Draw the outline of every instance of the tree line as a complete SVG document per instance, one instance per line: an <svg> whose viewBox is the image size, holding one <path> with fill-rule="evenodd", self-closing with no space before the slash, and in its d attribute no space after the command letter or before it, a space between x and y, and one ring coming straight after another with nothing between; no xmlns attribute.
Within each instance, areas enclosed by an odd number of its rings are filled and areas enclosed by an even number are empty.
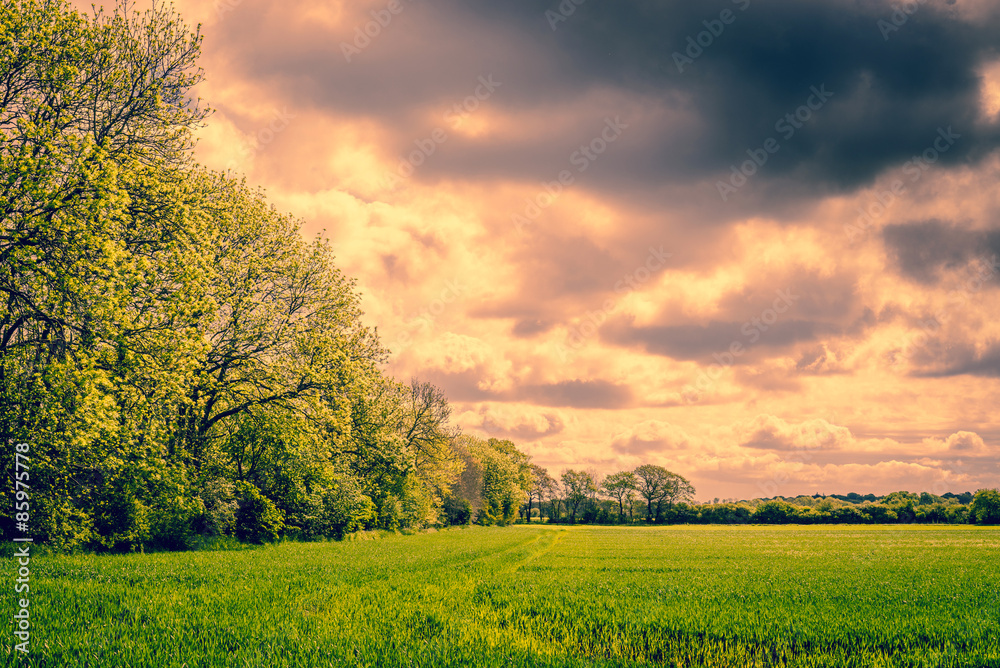
<svg viewBox="0 0 1000 668"><path fill-rule="evenodd" d="M526 521L609 524L655 523L678 524L908 524L912 523L981 524L1000 524L1000 490L982 489L975 494L969 493L936 495L926 492L919 494L901 491L879 497L868 495L825 496L719 501L698 504L666 497L652 506L639 489L628 472L613 474L589 489L591 493L579 499L579 505L573 505L574 492L571 486L580 474L570 471L570 480L554 487L559 491L549 497L535 496L538 501L533 508L530 499L521 512Z"/></svg>
<svg viewBox="0 0 1000 668"><path fill-rule="evenodd" d="M593 473L568 470L557 481L508 440L475 438L452 427L448 400L439 388L415 379L402 383L384 373L387 352L374 329L363 325L355 282L341 273L325 240L302 238L300 222L270 206L263 193L231 175L209 170L193 161L193 133L211 113L189 92L204 76L197 64L201 40L170 8L78 14L65 0L13 0L0 6L0 417L0 455L6 488L13 493L16 455L28 461L27 505L0 507L0 530L5 541L26 530L36 540L63 549L129 550L147 547L177 549L224 537L253 542L292 538L338 537L362 529L412 529L449 524L507 524L542 513L547 521L688 521L694 489L686 478L649 464L599 480Z"/></svg>
<svg viewBox="0 0 1000 668"><path fill-rule="evenodd" d="M193 162L193 133L211 113L189 93L204 76L197 64L202 36L162 5L140 14L119 9L82 16L63 0L13 0L0 6L0 423L5 486L13 493L16 455L28 461L26 501L0 509L0 531L9 539L23 520L34 539L60 547L123 550L146 546L184 547L204 537L227 536L258 542L285 536L337 536L362 528L422 527L442 521L460 483L476 489L478 519L507 518L521 505L516 484L527 459L511 442L462 436L449 425L450 408L441 390L419 380L401 384L382 371L388 355L375 330L362 325L356 284L338 270L326 241L303 239L300 222L275 210L259 191L229 173L213 172Z"/></svg>

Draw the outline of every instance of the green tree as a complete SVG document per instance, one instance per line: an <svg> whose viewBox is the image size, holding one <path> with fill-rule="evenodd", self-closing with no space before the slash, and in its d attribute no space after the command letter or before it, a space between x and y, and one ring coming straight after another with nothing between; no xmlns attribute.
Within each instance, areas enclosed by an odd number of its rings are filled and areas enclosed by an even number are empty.
<svg viewBox="0 0 1000 668"><path fill-rule="evenodd" d="M646 464L639 467L634 471L637 483L637 491L647 504L647 520L651 522L659 518L662 510L662 504L666 501L668 508L672 508L674 504L692 500L695 492L694 488L687 479L660 466ZM654 512L654 502L656 507Z"/></svg>
<svg viewBox="0 0 1000 668"><path fill-rule="evenodd" d="M539 514L541 511L542 503L548 492L548 490L555 481L548 473L547 469L535 464L530 464L529 485L526 491L527 497L526 522L531 523L532 500L536 500L538 503Z"/></svg>
<svg viewBox="0 0 1000 668"><path fill-rule="evenodd" d="M968 518L978 524L987 525L993 525L1000 524L1000 490L994 489L982 489L977 491L972 501Z"/></svg>
<svg viewBox="0 0 1000 668"><path fill-rule="evenodd" d="M593 476L585 471L577 471L570 469L562 473L561 478L566 495L566 501L570 514L570 522L574 523L580 507L597 489Z"/></svg>
<svg viewBox="0 0 1000 668"><path fill-rule="evenodd" d="M117 517L135 530L122 527L122 540L142 540L148 482L178 471L167 462L153 462L172 401L186 379L185 354L164 354L196 345L197 335L185 326L199 309L197 295L204 263L196 247L200 219L189 214L195 190L188 175L190 132L206 116L187 92L202 76L196 65L200 40L169 10L158 8L139 16L120 11L86 20L61 1L14 0L0 6L0 75L0 238L0 440L31 442L35 499L32 528L38 538L63 547L87 542L112 529L106 518ZM6 507L2 512L4 534L10 529ZM2 454L5 469L10 466L8 448Z"/></svg>
<svg viewBox="0 0 1000 668"><path fill-rule="evenodd" d="M605 495L617 501L619 509L619 520L624 523L626 504L630 508L637 490L637 480L635 472L623 471L607 476L603 482L602 489Z"/></svg>

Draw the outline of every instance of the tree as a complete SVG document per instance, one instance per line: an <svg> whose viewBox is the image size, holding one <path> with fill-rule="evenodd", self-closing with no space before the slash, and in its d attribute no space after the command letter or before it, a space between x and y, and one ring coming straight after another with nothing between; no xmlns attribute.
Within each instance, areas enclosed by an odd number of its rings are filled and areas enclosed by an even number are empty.
<svg viewBox="0 0 1000 668"><path fill-rule="evenodd" d="M527 490L530 484L530 468L527 455L519 451L511 441L492 438L485 441L469 435L460 435L454 445L467 466L459 481L458 491L467 498L478 497L479 503L476 509L476 522L487 525L498 524L505 525L514 520L527 495Z"/></svg>
<svg viewBox="0 0 1000 668"><path fill-rule="evenodd" d="M535 464L530 464L529 487L527 490L527 506L526 519L529 524L531 520L532 501L537 499L539 512L541 512L542 503L547 494L550 487L555 481L548 473L547 469Z"/></svg>
<svg viewBox="0 0 1000 668"><path fill-rule="evenodd" d="M994 489L982 489L977 491L972 500L969 516L970 520L978 524L987 525L993 525L1000 524L1000 490Z"/></svg>
<svg viewBox="0 0 1000 668"><path fill-rule="evenodd" d="M637 483L637 491L647 504L647 522L653 522L657 516L653 509L654 503L659 504L669 492L669 487L671 480L671 473L663 467L647 464L639 467L634 471Z"/></svg>
<svg viewBox="0 0 1000 668"><path fill-rule="evenodd" d="M695 489L691 483L684 477L668 471L663 499L668 503L668 507L672 508L675 504L685 502L690 502L694 499Z"/></svg>
<svg viewBox="0 0 1000 668"><path fill-rule="evenodd" d="M89 542L104 531L103 546L144 540L146 526L172 526L162 515L168 505L187 509L188 504L154 496L172 486L151 484L166 477L185 484L182 470L163 460L147 456L158 448L170 408L187 376L185 350L197 345L198 335L187 326L199 307L197 294L205 264L198 245L201 219L190 213L196 198L189 173L190 131L207 115L187 93L202 78L196 64L200 41L169 9L156 8L140 16L120 11L86 20L63 1L14 0L0 4L0 100L0 254L0 442L31 441L35 498L32 528L37 539L66 546ZM0 512L4 535L12 528L6 508ZM145 518L154 516L164 520L148 525Z"/></svg>
<svg viewBox="0 0 1000 668"><path fill-rule="evenodd" d="M603 483L602 488L605 495L617 501L619 506L619 520L624 523L626 503L631 507L631 503L637 490L637 480L635 472L623 471L612 474L606 477Z"/></svg>
<svg viewBox="0 0 1000 668"><path fill-rule="evenodd" d="M575 518L578 510L582 503L588 499L592 493L596 492L597 487L592 475L583 471L575 471L571 469L562 473L561 478L566 494L566 501L570 514L570 523L575 522Z"/></svg>

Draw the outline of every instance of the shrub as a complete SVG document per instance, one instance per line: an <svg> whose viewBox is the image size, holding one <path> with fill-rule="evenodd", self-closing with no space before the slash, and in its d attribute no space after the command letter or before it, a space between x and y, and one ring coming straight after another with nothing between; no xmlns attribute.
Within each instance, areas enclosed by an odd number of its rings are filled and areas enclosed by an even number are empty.
<svg viewBox="0 0 1000 668"><path fill-rule="evenodd" d="M377 517L376 507L370 498L362 492L361 488L353 478L343 478L335 482L322 498L322 507L315 530L316 535L323 535L334 538L341 538L346 534L373 526Z"/></svg>
<svg viewBox="0 0 1000 668"><path fill-rule="evenodd" d="M258 543L273 542L277 540L284 525L282 515L273 502L261 494L260 490L252 484L242 481L236 484L236 494L238 501L238 508L235 514L235 534L239 539L247 542Z"/></svg>
<svg viewBox="0 0 1000 668"><path fill-rule="evenodd" d="M763 503L756 508L753 515L753 521L757 523L774 524L778 524L793 523L797 521L799 513L796 507L784 501L776 500Z"/></svg>
<svg viewBox="0 0 1000 668"><path fill-rule="evenodd" d="M443 507L446 523L450 525L466 525L471 524L473 516L473 509L469 500L453 495L449 495L444 501Z"/></svg>
<svg viewBox="0 0 1000 668"><path fill-rule="evenodd" d="M199 532L208 536L223 536L230 535L236 520L236 513L238 509L238 502L235 497L235 484L221 479L207 480L202 487L200 498L204 507L204 513L198 521Z"/></svg>

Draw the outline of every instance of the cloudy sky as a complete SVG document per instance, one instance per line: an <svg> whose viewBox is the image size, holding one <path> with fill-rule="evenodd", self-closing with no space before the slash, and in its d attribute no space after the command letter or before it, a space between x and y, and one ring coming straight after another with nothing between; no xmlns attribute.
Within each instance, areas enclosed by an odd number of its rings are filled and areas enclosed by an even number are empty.
<svg viewBox="0 0 1000 668"><path fill-rule="evenodd" d="M877 0L561 0L218 0L180 0L175 6L191 24L202 23L206 80L197 93L216 111L199 137L198 160L213 168L234 170L265 189L275 206L303 218L305 231L329 237L344 271L357 279L368 319L392 351L391 373L431 381L445 389L465 432L512 439L554 474L569 466L607 473L651 461L690 477L701 499L822 493L973 490L1000 482L1000 263L1000 7L991 0L932 0L894 4Z"/></svg>

